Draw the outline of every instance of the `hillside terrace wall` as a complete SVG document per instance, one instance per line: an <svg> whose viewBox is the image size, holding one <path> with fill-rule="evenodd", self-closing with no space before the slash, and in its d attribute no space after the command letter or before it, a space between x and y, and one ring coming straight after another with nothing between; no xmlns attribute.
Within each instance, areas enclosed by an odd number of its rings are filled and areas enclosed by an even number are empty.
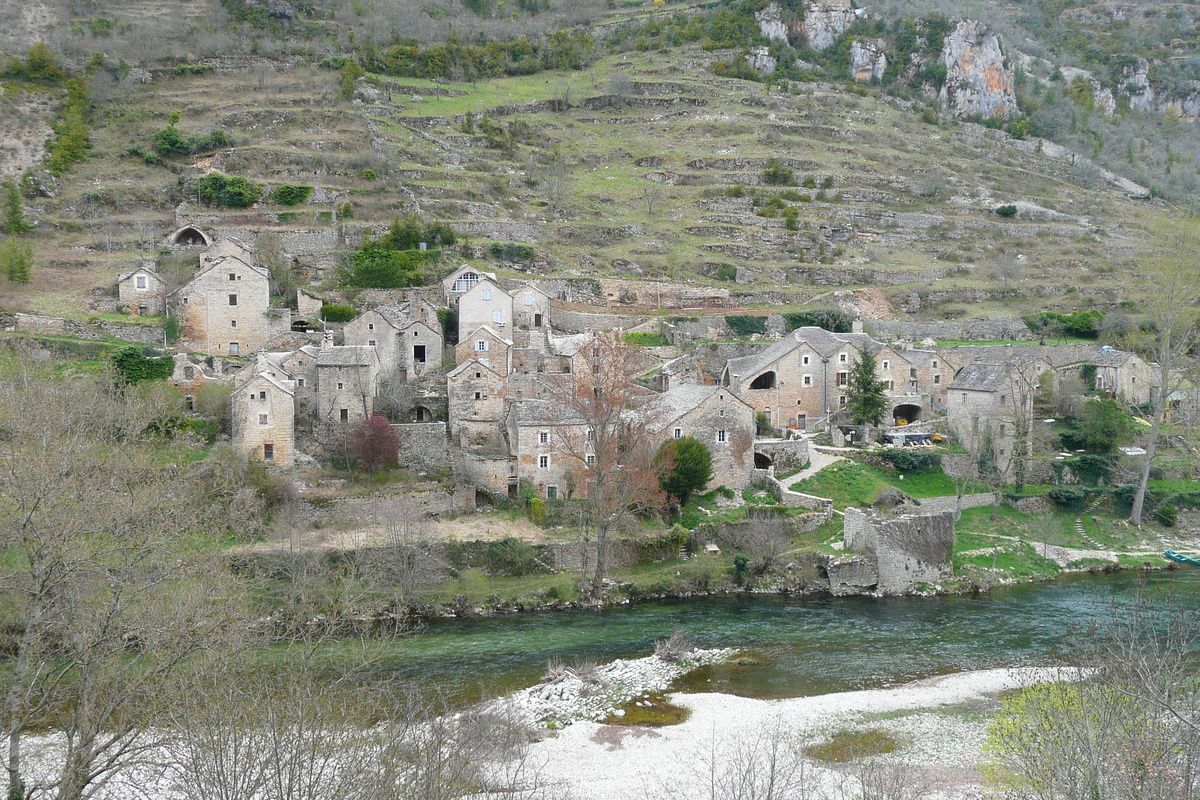
<svg viewBox="0 0 1200 800"><path fill-rule="evenodd" d="M111 337L135 343L163 347L164 329L157 326L131 325L99 320L91 320L86 323L63 318L17 313L14 317L13 330L43 335L67 336L80 339L101 340Z"/></svg>
<svg viewBox="0 0 1200 800"><path fill-rule="evenodd" d="M402 466L421 472L433 473L447 468L451 463L451 458L446 422L394 424L390 427L397 432L399 439L398 463Z"/></svg>
<svg viewBox="0 0 1200 800"><path fill-rule="evenodd" d="M907 339L918 341L928 338L940 341L947 340L981 341L992 340L1029 340L1037 337L1020 318L1013 317L992 317L992 318L951 322L910 322L899 320L868 320L864 322L865 329L877 338L885 340Z"/></svg>
<svg viewBox="0 0 1200 800"><path fill-rule="evenodd" d="M733 305L729 289L724 287L704 287L653 281L585 278L581 279L547 279L538 281L537 286L552 298L570 303L579 303L634 312L664 309L678 309L727 308Z"/></svg>
<svg viewBox="0 0 1200 800"><path fill-rule="evenodd" d="M990 506L994 503L994 495L991 491L982 493L966 494L961 497L961 506L956 496L945 496L919 499L920 513L927 514L949 512L954 513L956 510Z"/></svg>

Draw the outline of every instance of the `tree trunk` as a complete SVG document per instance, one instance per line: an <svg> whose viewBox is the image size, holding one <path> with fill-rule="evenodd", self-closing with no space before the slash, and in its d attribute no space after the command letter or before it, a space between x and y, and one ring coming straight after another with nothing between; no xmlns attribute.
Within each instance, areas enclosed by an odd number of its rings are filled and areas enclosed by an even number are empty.
<svg viewBox="0 0 1200 800"><path fill-rule="evenodd" d="M1172 330L1168 327L1162 334L1159 346L1158 360L1159 364L1159 385L1153 396L1154 402L1154 410L1151 429L1130 514L1130 522L1134 525L1140 527L1142 523L1144 503L1153 460L1155 456L1160 429L1165 417L1166 406L1169 401L1171 373L1173 364L1172 351Z"/></svg>
<svg viewBox="0 0 1200 800"><path fill-rule="evenodd" d="M606 551L608 527L606 523L601 522L597 524L596 541L596 553L595 568L591 593L591 599L597 603L601 601L603 597L605 576L607 567L606 558Z"/></svg>

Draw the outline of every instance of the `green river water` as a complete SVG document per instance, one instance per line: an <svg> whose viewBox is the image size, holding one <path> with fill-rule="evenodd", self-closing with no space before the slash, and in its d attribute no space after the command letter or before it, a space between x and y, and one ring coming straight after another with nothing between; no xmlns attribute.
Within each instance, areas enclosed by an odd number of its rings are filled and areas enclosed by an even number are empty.
<svg viewBox="0 0 1200 800"><path fill-rule="evenodd" d="M753 663L718 667L700 675L691 688L761 697L786 697L889 686L928 676L964 670L1050 664L1069 658L1072 648L1086 641L1089 628L1134 602L1137 593L1167 596L1186 608L1200 608L1200 567L1171 572L1068 577L1047 583L1002 588L985 595L911 598L741 596L631 605L613 609L434 622L424 633L392 642L378 668L393 676L439 687L457 700L467 701L531 685L543 675L548 659L605 661L651 654L654 642L679 628L699 646L744 648Z"/></svg>

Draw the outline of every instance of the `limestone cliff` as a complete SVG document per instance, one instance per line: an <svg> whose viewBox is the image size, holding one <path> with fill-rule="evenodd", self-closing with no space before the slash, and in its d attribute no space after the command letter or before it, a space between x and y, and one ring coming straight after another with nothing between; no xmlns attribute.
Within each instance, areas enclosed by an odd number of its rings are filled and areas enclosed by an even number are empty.
<svg viewBox="0 0 1200 800"><path fill-rule="evenodd" d="M788 31L782 19L782 10L778 3L772 2L765 8L755 13L755 17L759 24L761 35L770 40L788 42Z"/></svg>
<svg viewBox="0 0 1200 800"><path fill-rule="evenodd" d="M882 79L888 63L884 50L885 45L882 40L855 40L851 45L850 51L851 73L856 82L867 82Z"/></svg>
<svg viewBox="0 0 1200 800"><path fill-rule="evenodd" d="M804 18L797 31L806 37L808 45L814 50L821 51L833 45L836 38L848 29L856 19L856 13L849 0L812 0L805 9Z"/></svg>
<svg viewBox="0 0 1200 800"><path fill-rule="evenodd" d="M1006 62L999 36L988 31L983 24L974 20L958 20L953 30L945 38L941 59L947 70L947 77L939 95L940 102L960 117L982 116L1007 118L1019 114L1015 94L1013 69Z"/></svg>

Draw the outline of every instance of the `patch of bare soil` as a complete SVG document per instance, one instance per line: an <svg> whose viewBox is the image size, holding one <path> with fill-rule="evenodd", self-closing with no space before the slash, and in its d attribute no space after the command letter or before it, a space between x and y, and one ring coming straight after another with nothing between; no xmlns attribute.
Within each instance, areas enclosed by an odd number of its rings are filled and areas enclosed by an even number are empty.
<svg viewBox="0 0 1200 800"><path fill-rule="evenodd" d="M497 541L513 536L532 545L545 542L544 532L528 520L523 518L512 520L494 515L474 514L451 519L422 522L413 536L424 540L445 541ZM360 526L342 529L324 528L306 531L293 538L280 538L240 548L242 552L270 553L297 548L305 550L344 550L383 546L390 542L394 533L384 526Z"/></svg>

